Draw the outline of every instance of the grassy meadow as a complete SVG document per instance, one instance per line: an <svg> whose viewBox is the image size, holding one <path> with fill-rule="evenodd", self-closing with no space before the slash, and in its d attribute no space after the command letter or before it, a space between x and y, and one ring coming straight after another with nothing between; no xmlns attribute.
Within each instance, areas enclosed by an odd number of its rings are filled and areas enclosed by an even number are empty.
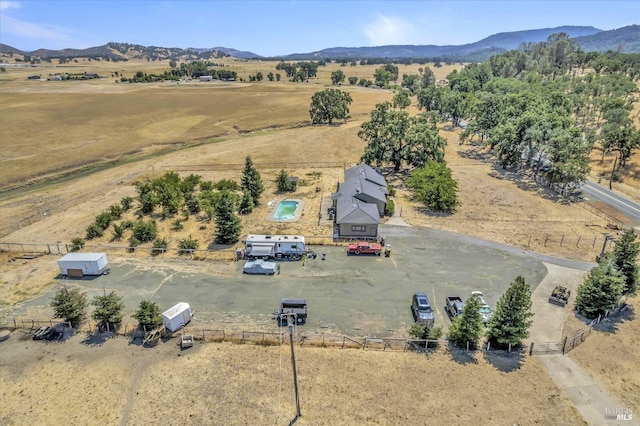
<svg viewBox="0 0 640 426"><path fill-rule="evenodd" d="M309 124L309 103L314 93L330 85L330 72L342 68L347 76L372 78L376 66L341 67L338 63L319 68L318 77L308 83L268 82L202 83L198 81L139 84L116 83L117 78L110 75L117 70L120 75L131 76L136 72L159 73L170 68L168 62L117 62L85 61L74 64L22 68L10 67L1 75L0 86L3 101L0 105L0 129L3 146L0 163L3 173L0 190L19 185L31 180L105 161L117 160L155 151L211 142L244 133L274 128L293 127ZM364 120L377 103L391 99L393 92L345 85L342 89L349 92L353 99L351 114L354 119ZM276 62L246 62L227 60L229 67L246 80L257 72L275 72ZM28 75L39 75L44 79L50 74L63 73L96 73L106 78L86 81L27 81ZM400 73L417 73L420 65L400 66ZM435 68L438 77L443 77L457 66Z"/></svg>

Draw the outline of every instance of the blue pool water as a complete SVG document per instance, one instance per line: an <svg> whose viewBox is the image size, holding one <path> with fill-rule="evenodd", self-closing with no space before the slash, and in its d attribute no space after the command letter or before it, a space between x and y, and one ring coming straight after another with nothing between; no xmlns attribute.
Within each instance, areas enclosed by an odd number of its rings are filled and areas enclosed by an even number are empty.
<svg viewBox="0 0 640 426"><path fill-rule="evenodd" d="M274 215L274 219L281 220L290 219L295 217L295 212L298 206L298 201L288 200L284 200L279 203Z"/></svg>

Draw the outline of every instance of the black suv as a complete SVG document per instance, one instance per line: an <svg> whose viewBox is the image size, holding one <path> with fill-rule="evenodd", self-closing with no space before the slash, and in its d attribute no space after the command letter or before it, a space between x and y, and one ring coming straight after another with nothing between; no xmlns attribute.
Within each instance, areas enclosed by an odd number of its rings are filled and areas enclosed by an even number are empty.
<svg viewBox="0 0 640 426"><path fill-rule="evenodd" d="M429 326L433 326L434 322L434 314L430 304L428 298L425 293L419 292L413 295L411 307L412 313L415 321L419 323L428 325Z"/></svg>

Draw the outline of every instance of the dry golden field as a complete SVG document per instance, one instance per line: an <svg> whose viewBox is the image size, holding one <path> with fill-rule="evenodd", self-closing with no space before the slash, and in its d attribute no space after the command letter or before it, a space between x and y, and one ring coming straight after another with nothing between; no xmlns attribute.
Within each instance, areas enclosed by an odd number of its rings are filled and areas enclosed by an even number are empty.
<svg viewBox="0 0 640 426"><path fill-rule="evenodd" d="M309 126L308 107L312 94L329 85L330 72L341 67L333 63L309 83L168 83L144 85L115 84L114 78L80 82L26 81L26 75L59 72L62 67L12 69L0 75L0 138L2 142L0 188L8 188L30 182L34 184L0 194L0 225L62 206L66 208L6 236L1 241L65 243L82 234L97 214L125 196L135 196L135 180L191 165L241 165L249 154L256 164L278 164L260 169L266 187L261 206L243 219L243 232L275 232L330 236L330 227L318 225L317 216L321 198L328 196L342 176L342 165L357 163L364 146L356 134L376 103L392 99L391 91L342 86L354 98L349 122L334 126ZM173 344L147 351L118 338L95 348L73 340L63 345L36 346L30 341L12 342L11 350L0 352L0 419L9 419L9 424L39 423L56 424L63 418L74 418L77 424L143 424L151 419L171 424L244 423L284 423L293 413L285 349L223 344L202 345L181 357ZM308 348L299 350L303 415L300 424L398 424L418 418L440 423L463 423L481 418L484 424L582 424L580 417L549 379L537 359L528 357L521 365L481 358L451 360L449 355L437 354L426 360L420 355ZM525 178L497 170L482 146L459 144L458 133L443 126L442 134L448 141L446 158L459 185L460 211L442 218L421 213L402 186L398 176L388 175L397 190L396 207L410 224L450 230L563 257L592 261L599 247L544 244L546 235L600 239L607 230L607 221L528 182ZM0 299L9 304L33 297L52 284L43 259L10 263L11 253L0 256ZM281 168L308 181L294 196L307 202L302 220L292 226L265 222L268 201L281 197L272 181ZM204 246L211 244L213 225L204 226L191 217L180 232L169 231L173 219L158 219L161 234L173 242L190 235ZM72 65L73 70L109 75L114 70L157 72L168 68L168 64L85 62ZM256 72L275 72L275 63L237 62L230 63L244 78ZM242 170L235 166L221 171L198 171L206 180L239 179ZM640 200L637 175L630 173L622 184L613 187ZM583 361L588 351L578 347L575 358L597 373L608 359ZM372 76L375 67L343 67L345 75ZM164 387L179 395L173 404L157 404ZM42 400L44 395L65 395L75 389L83 390L79 400L61 397ZM636 345L638 332L630 328L620 345ZM417 398L414 389L423 389L427 382L434 388L427 398ZM438 78L446 76L454 67L433 68ZM594 349L605 344L599 336L591 335ZM615 372L601 379L615 388ZM417 72L418 65L400 69L401 74ZM74 170L82 170L63 179L48 180ZM112 244L109 233L95 243ZM637 168L640 158L637 153L630 165Z"/></svg>

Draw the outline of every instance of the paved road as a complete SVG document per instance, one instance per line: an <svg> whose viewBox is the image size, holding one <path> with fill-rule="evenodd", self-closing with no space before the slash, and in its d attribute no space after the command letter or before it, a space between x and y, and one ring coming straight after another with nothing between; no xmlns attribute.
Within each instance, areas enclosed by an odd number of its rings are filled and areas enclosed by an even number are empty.
<svg viewBox="0 0 640 426"><path fill-rule="evenodd" d="M587 180L580 188L583 193L588 197L605 203L611 207L617 210L629 218L634 222L633 226L640 226L640 204L637 202L624 197L608 189L603 186Z"/></svg>

